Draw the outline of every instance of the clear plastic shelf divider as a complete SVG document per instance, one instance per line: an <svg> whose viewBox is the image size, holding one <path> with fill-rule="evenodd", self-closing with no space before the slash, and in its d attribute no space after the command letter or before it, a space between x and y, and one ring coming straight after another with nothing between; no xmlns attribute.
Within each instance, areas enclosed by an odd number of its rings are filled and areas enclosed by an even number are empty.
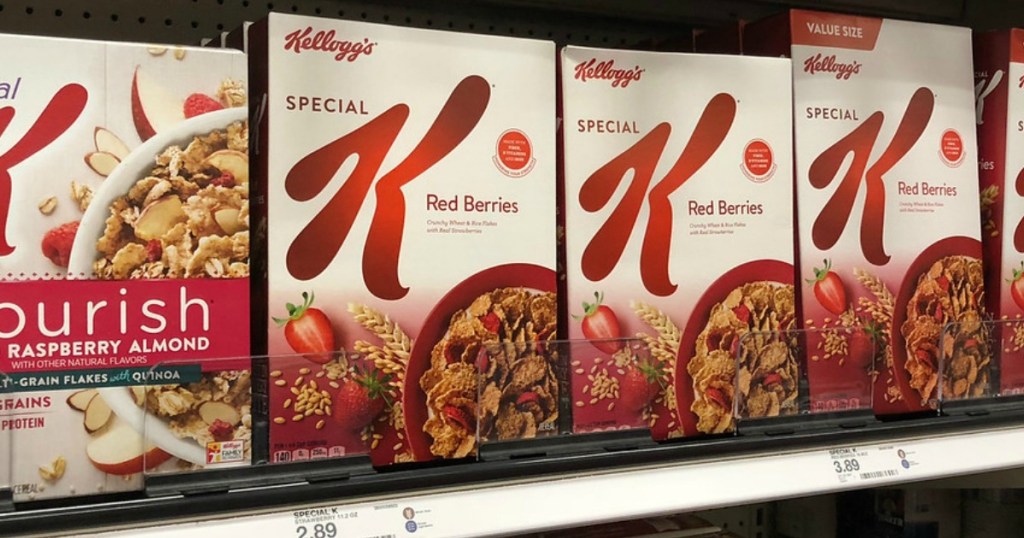
<svg viewBox="0 0 1024 538"><path fill-rule="evenodd" d="M251 463L254 414L253 409L254 392L251 357L193 359L179 358L162 361L132 376L131 383L102 390L101 394L118 419L142 435L138 450L142 461L142 472L148 478L152 476L190 473L244 466Z"/></svg>
<svg viewBox="0 0 1024 538"><path fill-rule="evenodd" d="M572 419L569 431L576 434L618 431L647 431L657 440L683 436L682 426L676 415L676 378L675 374L676 352L658 347L655 339L621 338L596 340L571 340L554 342L548 345L558 351L568 379L568 405Z"/></svg>
<svg viewBox="0 0 1024 538"><path fill-rule="evenodd" d="M742 431L744 422L766 424L782 418L804 416L810 419L836 417L855 412L871 413L875 374L884 363L886 350L882 334L865 327L856 326L778 331L747 332L730 345L731 371L722 370L718 363L724 364L725 353L715 352L708 354L707 363L695 376L696 383L704 392L705 406L710 417L714 411L730 408ZM731 395L722 393L726 389L734 391Z"/></svg>
<svg viewBox="0 0 1024 538"><path fill-rule="evenodd" d="M0 511L4 511L5 506L13 508L12 488L13 484L14 454L14 447L13 443L17 422L21 417L21 413L16 404L14 406L6 405L15 391L13 380L4 372L0 372L0 397L5 403L0 412ZM55 462L56 472L67 463Z"/></svg>
<svg viewBox="0 0 1024 538"><path fill-rule="evenodd" d="M1010 396L1020 394L1024 388L1024 375L1019 375L1017 364L1024 356L1024 320L1001 320L989 321L977 320L946 324L942 329L939 341L936 365L932 366L927 360L930 356L925 353L913 361L908 357L907 366L913 387L922 386L931 393L930 398L938 401L941 409L947 409L959 405L984 404L1002 396Z"/></svg>
<svg viewBox="0 0 1024 538"><path fill-rule="evenodd" d="M489 444L537 439L568 433L563 409L568 401L569 374L568 359L572 342L545 340L530 342L493 341L483 343L477 353L474 369L478 379L475 417L469 415L476 423L475 431L478 445L482 447ZM429 400L432 413L439 409L457 417L462 412L444 405L432 391Z"/></svg>

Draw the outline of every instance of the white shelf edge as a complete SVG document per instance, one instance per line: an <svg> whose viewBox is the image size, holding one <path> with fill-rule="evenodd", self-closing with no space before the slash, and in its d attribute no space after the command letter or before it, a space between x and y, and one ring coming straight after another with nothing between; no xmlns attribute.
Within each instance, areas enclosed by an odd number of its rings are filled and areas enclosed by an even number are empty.
<svg viewBox="0 0 1024 538"><path fill-rule="evenodd" d="M228 536L292 536L297 538L295 511L319 507L337 507L344 513L357 513L356 519L337 520L338 536L358 538L371 536L446 537L499 535L571 527L616 520L702 510L867 487L885 486L1024 466L1024 452L1008 448L1024 445L1024 428L1016 427L951 434L927 438L904 438L860 444L837 444L787 453L748 455L714 461L705 460L654 467L622 469L607 472L545 479L523 483L470 486L460 490L429 492L375 500L300 506L263 513L94 534L89 536L162 538L174 536L221 538ZM915 464L897 476L840 483L831 464L829 449L852 446L870 451L904 450ZM406 530L402 509L412 507L420 524L414 533Z"/></svg>

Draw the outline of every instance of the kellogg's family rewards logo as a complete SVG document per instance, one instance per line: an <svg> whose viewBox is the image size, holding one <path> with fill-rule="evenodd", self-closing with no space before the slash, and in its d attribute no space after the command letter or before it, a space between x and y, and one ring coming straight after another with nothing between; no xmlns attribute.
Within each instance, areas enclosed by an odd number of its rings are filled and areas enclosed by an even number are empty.
<svg viewBox="0 0 1024 538"><path fill-rule="evenodd" d="M804 62L804 71L812 75L819 73L827 73L834 74L837 80L846 80L850 79L852 75L859 74L862 66L859 62L853 61L847 63L838 61L835 54L825 56L820 53L807 58Z"/></svg>
<svg viewBox="0 0 1024 538"><path fill-rule="evenodd" d="M314 32L312 27L308 26L306 28L293 31L285 36L284 50L291 50L298 54L304 51L315 51L333 53L336 61L346 60L352 63L362 55L371 55L376 43L372 43L368 38L364 38L360 41L337 40L335 30L324 31L320 30Z"/></svg>
<svg viewBox="0 0 1024 538"><path fill-rule="evenodd" d="M610 60L598 62L596 58L593 58L588 61L582 62L575 67L575 79L585 82L591 79L612 80L611 86L625 88L633 81L639 81L642 75L645 70L636 65L630 69L621 69L615 67L614 60Z"/></svg>

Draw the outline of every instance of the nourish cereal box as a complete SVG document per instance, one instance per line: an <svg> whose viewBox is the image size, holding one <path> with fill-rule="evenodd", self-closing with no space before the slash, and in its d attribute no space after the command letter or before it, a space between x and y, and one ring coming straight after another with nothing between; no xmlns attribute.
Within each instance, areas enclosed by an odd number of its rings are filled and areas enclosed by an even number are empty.
<svg viewBox="0 0 1024 538"><path fill-rule="evenodd" d="M993 353L998 357L1000 366L999 389L1002 394L1020 394L1024 387L1024 332L1021 319L1024 308L1024 155L1024 84L1024 30L1013 29L979 34L974 36L974 60L981 205L985 279L988 310L997 322L993 336L1003 344L994 343Z"/></svg>
<svg viewBox="0 0 1024 538"><path fill-rule="evenodd" d="M802 316L808 335L808 374L812 411L837 411L866 408L870 398L876 414L897 414L929 409L941 394L946 399L978 394L986 388L992 367L988 340L981 337L984 300L978 208L979 201L970 32L965 28L796 10L746 27L745 52L791 56L793 64L798 229ZM941 364L943 348L958 350ZM956 334L942 333L951 322L960 328Z"/></svg>
<svg viewBox="0 0 1024 538"><path fill-rule="evenodd" d="M556 333L555 132L554 48L550 42L441 32L296 16L274 14L250 28L249 48L259 99L254 112L261 115L259 190L266 199L267 250L265 324L268 348L270 457L279 462L369 453L375 465L475 455L481 442L538 437L557 432L559 392L555 354L545 352Z"/></svg>
<svg viewBox="0 0 1024 538"><path fill-rule="evenodd" d="M4 75L0 79L0 353L4 397L0 401L0 426L11 443L10 478L16 501L137 489L144 474L222 467L249 462L251 427L248 322L249 271L246 73L243 55L214 50L0 35Z"/></svg>
<svg viewBox="0 0 1024 538"><path fill-rule="evenodd" d="M794 414L799 410L800 360L789 341L796 322L793 257L790 66L787 59L637 52L568 47L561 54L563 112L567 277L570 338L592 340L572 355L573 422L576 433L650 426L656 438L725 433L735 429L734 405L744 417L763 418Z"/></svg>

